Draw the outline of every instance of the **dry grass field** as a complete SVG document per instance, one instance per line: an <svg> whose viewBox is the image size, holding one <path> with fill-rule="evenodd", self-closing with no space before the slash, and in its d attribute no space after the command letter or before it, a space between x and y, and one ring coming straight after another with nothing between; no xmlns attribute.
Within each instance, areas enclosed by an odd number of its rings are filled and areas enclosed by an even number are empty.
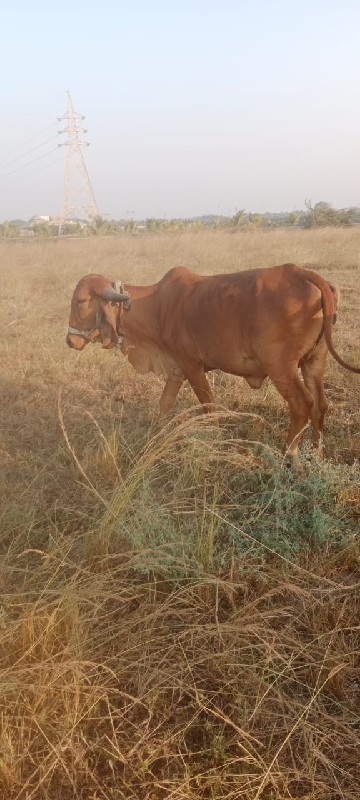
<svg viewBox="0 0 360 800"><path fill-rule="evenodd" d="M316 460L306 434L302 448L303 473L297 480L284 468L281 450L288 422L287 408L270 383L255 393L241 379L221 374L213 376L221 423L219 431L200 413L192 391L184 387L174 414L160 434L154 426L162 384L158 377L137 375L119 353L89 346L79 355L65 347L65 334L72 291L80 276L93 271L134 283L154 283L171 265L184 264L205 275L293 261L314 269L338 284L342 292L341 312L334 339L339 354L359 366L360 229L229 232L222 231L109 238L0 242L1 461L0 678L1 683L0 800L236 800L360 800L360 468L360 379L328 361L326 383L330 406L326 425L324 462Z"/></svg>

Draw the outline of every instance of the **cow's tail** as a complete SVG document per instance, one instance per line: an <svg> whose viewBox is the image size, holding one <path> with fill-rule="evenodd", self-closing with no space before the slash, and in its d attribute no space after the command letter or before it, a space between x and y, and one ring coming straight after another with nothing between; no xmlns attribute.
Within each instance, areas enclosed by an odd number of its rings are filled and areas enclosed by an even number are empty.
<svg viewBox="0 0 360 800"><path fill-rule="evenodd" d="M334 347L332 339L332 335L334 320L334 316L336 311L333 292L331 287L327 281L319 275L313 271L303 269L301 272L304 278L317 286L321 292L323 312L324 316L324 334L327 346L329 351L335 360L344 368L356 374L360 374L360 368L352 366L346 362L339 356Z"/></svg>

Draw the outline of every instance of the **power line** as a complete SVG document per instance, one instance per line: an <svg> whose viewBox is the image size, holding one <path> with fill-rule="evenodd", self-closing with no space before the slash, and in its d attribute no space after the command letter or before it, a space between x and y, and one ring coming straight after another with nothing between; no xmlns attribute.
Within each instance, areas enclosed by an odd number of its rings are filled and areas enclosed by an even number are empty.
<svg viewBox="0 0 360 800"><path fill-rule="evenodd" d="M55 134L24 153L20 155L0 166L0 170L2 170L25 157L41 147L42 147L51 141L55 139L57 139L57 134Z"/></svg>
<svg viewBox="0 0 360 800"><path fill-rule="evenodd" d="M53 152L57 151L58 147L59 146L52 148L45 153L39 156L27 163L15 169L10 172L0 176L0 180L4 180L3 179L12 175L26 168L32 164L40 160Z"/></svg>
<svg viewBox="0 0 360 800"><path fill-rule="evenodd" d="M36 139L41 135L52 128L57 124L54 120L50 125L45 126L45 127L40 129L37 133L29 137L19 144L11 148L5 155L5 159L9 155L11 156L13 152L17 153L16 152L24 147L28 144Z"/></svg>
<svg viewBox="0 0 360 800"><path fill-rule="evenodd" d="M54 159L42 166L43 167L38 168L41 173L45 170L49 170L52 166L61 162L64 163L64 159L62 155L61 157ZM12 187L17 181L22 180L23 176L22 174L14 176L12 180L6 185ZM38 161L38 159L33 159L35 160L27 166L31 167L33 163ZM0 176L0 182L2 177Z"/></svg>

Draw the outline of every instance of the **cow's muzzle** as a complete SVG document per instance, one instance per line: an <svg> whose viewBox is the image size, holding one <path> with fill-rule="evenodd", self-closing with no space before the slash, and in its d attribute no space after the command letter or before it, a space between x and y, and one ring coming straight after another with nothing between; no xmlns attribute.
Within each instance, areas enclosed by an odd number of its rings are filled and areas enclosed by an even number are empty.
<svg viewBox="0 0 360 800"><path fill-rule="evenodd" d="M98 326L97 325L91 329L87 330L80 330L71 326L68 327L67 334L67 338L66 340L70 347L71 345L70 335L74 335L78 336L91 343L95 342L100 333Z"/></svg>

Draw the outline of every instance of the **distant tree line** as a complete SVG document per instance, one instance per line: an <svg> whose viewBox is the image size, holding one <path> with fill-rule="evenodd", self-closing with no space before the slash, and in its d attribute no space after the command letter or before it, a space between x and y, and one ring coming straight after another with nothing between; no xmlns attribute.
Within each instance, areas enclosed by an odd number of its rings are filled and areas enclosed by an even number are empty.
<svg viewBox="0 0 360 800"><path fill-rule="evenodd" d="M61 236L87 237L150 233L159 234L166 232L179 232L203 230L208 228L234 231L249 231L257 229L292 228L347 227L360 224L360 208L334 209L331 204L321 201L313 205L309 199L305 201L306 210L263 214L250 212L240 209L232 216L217 215L211 214L193 218L148 218L144 220L110 220L100 215L90 222L82 220L73 220L65 223L61 229ZM0 224L0 238L34 237L42 239L58 236L58 223L53 220L37 222L33 218L28 221L18 220L6 221Z"/></svg>

